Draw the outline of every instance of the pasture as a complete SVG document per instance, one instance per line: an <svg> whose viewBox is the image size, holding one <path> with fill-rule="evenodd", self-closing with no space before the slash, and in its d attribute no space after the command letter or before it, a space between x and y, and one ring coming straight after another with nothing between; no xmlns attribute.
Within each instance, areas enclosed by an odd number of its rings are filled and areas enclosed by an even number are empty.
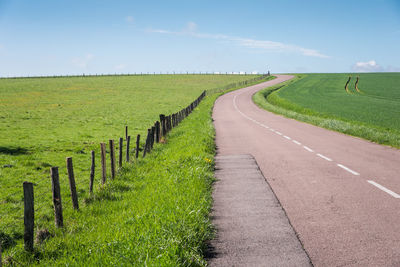
<svg viewBox="0 0 400 267"><path fill-rule="evenodd" d="M128 125L129 135L144 134L148 126L158 119L159 114L175 112L189 104L204 90L222 87L228 84L251 79L256 75L146 75L140 76L73 77L55 78L0 79L1 104L0 109L0 129L2 137L0 141L0 240L6 255L17 255L18 261L31 262L45 257L47 263L55 261L65 252L64 259L87 259L90 253L98 253L98 258L108 248L112 258L119 243L110 239L116 230L109 225L118 225L123 219L126 226L140 221L144 229L134 238L145 243L144 250L128 256L130 260L134 258L143 263L154 257L155 261L181 263L191 258L201 265L200 247L207 233L208 207L210 202L209 187L212 175L213 133L209 111L213 100L208 101L199 117L186 126L186 131L177 131L170 134L180 136L167 145L176 147L160 157L157 150L143 161L125 165L118 171L122 180L105 187L100 186L100 170L96 171L94 197L88 194L91 149L96 151L96 166L100 166L99 143L125 136L124 127ZM35 222L38 229L48 228L55 236L47 247L41 245L33 256L20 254L23 229L23 204L22 181L35 182ZM67 226L61 230L54 229L54 221L51 197L50 166L60 166L60 180L65 217L70 218ZM65 164L65 157L73 157L78 194L87 210L76 213L72 210ZM193 236L194 247L186 248L190 240L166 250L162 242L175 242L172 238L178 238L172 232L184 239L188 236ZM86 251L76 248L76 256L73 249L78 237L65 238L67 233L79 233ZM136 243L123 243L127 254ZM101 259L91 257L92 263L101 263ZM94 223L103 220L98 231ZM138 215L128 217L124 215L132 212ZM190 219L185 219L182 212L189 214ZM199 228L195 231L189 225L194 224ZM122 238L124 232L117 232L117 237ZM103 246L93 249L88 244ZM160 235L166 238L152 241ZM155 236L146 236L150 230ZM181 185L173 189L175 182ZM85 231L94 231L86 236ZM177 217L188 221L180 222ZM187 206L177 205L179 201ZM159 221L168 225L160 226ZM156 203L161 203L158 211ZM201 182L199 177L206 177Z"/></svg>
<svg viewBox="0 0 400 267"><path fill-rule="evenodd" d="M256 102L266 108L289 117L305 121L319 126L357 136L379 143L396 147L400 147L400 97L400 73L364 73L360 74L305 74L278 90L268 89L255 96ZM349 76L353 76L348 86L348 92L344 89ZM356 76L360 78L357 86L360 92L355 89ZM273 107L263 102L261 98L267 98L268 103L276 106Z"/></svg>

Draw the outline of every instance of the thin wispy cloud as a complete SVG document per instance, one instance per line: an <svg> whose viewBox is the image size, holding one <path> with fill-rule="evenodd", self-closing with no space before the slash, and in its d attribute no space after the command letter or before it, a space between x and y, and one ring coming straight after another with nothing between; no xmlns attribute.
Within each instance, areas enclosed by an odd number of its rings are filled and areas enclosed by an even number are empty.
<svg viewBox="0 0 400 267"><path fill-rule="evenodd" d="M287 52L298 53L306 56L324 58L331 58L315 49L304 48L296 45L288 44L283 43L274 41L266 40L259 40L247 38L237 37L221 34L215 34L201 33L197 32L197 25L193 22L189 22L183 30L179 31L172 31L161 29L148 29L145 31L154 33L167 34L182 36L189 36L197 38L211 39L228 41L236 45L252 49L256 49L268 51L281 52Z"/></svg>

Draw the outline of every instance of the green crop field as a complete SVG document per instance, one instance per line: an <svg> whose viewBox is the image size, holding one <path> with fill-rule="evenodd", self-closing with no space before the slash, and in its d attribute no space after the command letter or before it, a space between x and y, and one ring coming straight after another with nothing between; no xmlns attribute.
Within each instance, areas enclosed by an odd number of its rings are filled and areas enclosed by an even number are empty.
<svg viewBox="0 0 400 267"><path fill-rule="evenodd" d="M129 134L134 137L138 134L142 135L141 147L145 132L158 118L159 114L169 114L188 106L202 91L257 77L252 75L146 75L142 76L118 76L51 78L0 79L1 104L0 115L0 241L10 262L14 259L26 263L52 264L56 262L76 264L82 261L92 264L110 263L117 258L129 262L172 264L204 263L199 253L200 247L210 231L208 224L208 208L210 204L209 188L212 175L213 133L209 110L214 102L208 98L201 114L182 130L171 133L175 138L164 148L156 148L153 154L133 164L125 164L119 171L120 180L106 187L100 185L100 170L99 143L125 136L125 124L129 127ZM21 254L23 235L23 204L22 181L35 182L35 229L49 229L53 237L49 242L37 245L34 255ZM55 229L51 195L50 166L59 166L62 196L66 228L59 230ZM65 161L65 157L72 157L79 199L82 207L80 212L73 212L71 204ZM92 197L88 195L91 149L96 151L95 193ZM133 235L131 240L124 235ZM136 235L131 231L139 231Z"/></svg>
<svg viewBox="0 0 400 267"><path fill-rule="evenodd" d="M256 102L266 108L285 115L330 129L365 138L378 143L400 147L400 73L365 73L361 74L308 74L300 75L301 77L278 90L268 89L261 92L255 97ZM352 78L346 92L345 85L350 75ZM358 76L359 80L357 87L359 91L354 87ZM268 103L261 102L266 96Z"/></svg>

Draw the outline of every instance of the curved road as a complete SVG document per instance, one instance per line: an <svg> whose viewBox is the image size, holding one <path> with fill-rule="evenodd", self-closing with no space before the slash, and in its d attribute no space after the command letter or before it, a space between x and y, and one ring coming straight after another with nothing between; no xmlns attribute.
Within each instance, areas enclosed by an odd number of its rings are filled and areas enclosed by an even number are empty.
<svg viewBox="0 0 400 267"><path fill-rule="evenodd" d="M216 132L217 155L251 154L255 157L263 173L286 212L314 266L400 266L400 194L400 150L379 145L360 139L279 116L258 108L252 101L252 95L259 90L287 80L293 77L288 75L276 75L277 79L226 94L217 99L214 107L213 116Z"/></svg>

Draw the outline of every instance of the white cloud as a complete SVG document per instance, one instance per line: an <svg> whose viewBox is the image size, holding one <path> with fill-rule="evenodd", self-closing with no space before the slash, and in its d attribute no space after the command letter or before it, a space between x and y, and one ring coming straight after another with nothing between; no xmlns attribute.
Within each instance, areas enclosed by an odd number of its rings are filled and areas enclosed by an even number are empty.
<svg viewBox="0 0 400 267"><path fill-rule="evenodd" d="M379 72L383 71L383 69L375 60L371 60L367 62L357 62L352 66L352 70L358 72Z"/></svg>
<svg viewBox="0 0 400 267"><path fill-rule="evenodd" d="M160 29L146 29L147 32L175 35L184 36L184 35L199 38L222 40L228 41L240 46L249 48L254 49L258 49L267 51L282 52L289 52L301 54L305 56L324 58L331 58L328 56L323 54L316 50L312 49L304 48L296 45L286 44L279 42L267 40L258 40L246 38L236 37L221 34L217 34L197 33L197 24L193 22L189 22L186 26L182 31L172 31Z"/></svg>
<svg viewBox="0 0 400 267"><path fill-rule="evenodd" d="M127 16L126 18L125 16L125 21L128 23L133 23L134 21L134 17L132 16Z"/></svg>
<svg viewBox="0 0 400 267"><path fill-rule="evenodd" d="M82 57L76 57L72 59L72 63L76 66L80 68L87 68L88 64L94 59L94 55L89 53Z"/></svg>
<svg viewBox="0 0 400 267"><path fill-rule="evenodd" d="M356 72L400 72L400 68L395 66L390 65L386 66L383 66L379 64L374 60L369 60L371 61L363 62L357 62L352 66L352 70Z"/></svg>

